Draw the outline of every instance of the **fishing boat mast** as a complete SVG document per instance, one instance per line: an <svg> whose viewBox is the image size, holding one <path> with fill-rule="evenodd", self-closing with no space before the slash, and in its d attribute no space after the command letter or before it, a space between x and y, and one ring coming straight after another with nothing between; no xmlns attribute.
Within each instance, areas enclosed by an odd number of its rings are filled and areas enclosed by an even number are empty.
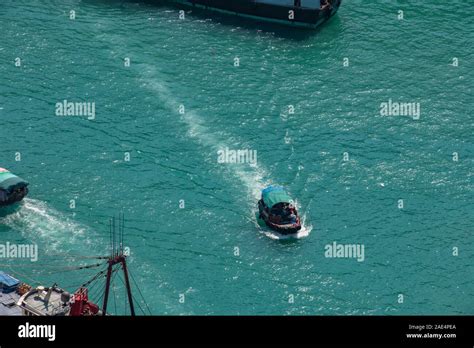
<svg viewBox="0 0 474 348"><path fill-rule="evenodd" d="M138 308L144 315L152 314L138 284L127 266L128 248L124 247L124 215L119 213L118 229L117 231L115 217L110 220L110 256L85 256L69 255L74 259L96 259L102 261L92 264L83 264L58 268L54 271L66 272L96 268L102 269L88 280L80 285L72 294L61 288L55 283L51 286L43 286L36 280L28 278L38 285L34 287L17 279L5 272L0 271L0 315L51 316L101 316L113 314L107 312L111 285L113 294L115 310L117 314L115 287L113 286L115 278L119 273L123 271L123 277L117 277L123 281L129 305L131 316L137 315L134 309ZM132 293L132 281L142 301L136 301ZM98 292L90 293L90 290L95 286L94 291L101 289L98 294L102 294L97 300L97 304L91 297L96 297ZM21 274L10 268L13 273ZM102 284L105 277L106 283ZM102 290L100 284L105 287ZM102 307L98 304L102 301Z"/></svg>
<svg viewBox="0 0 474 348"><path fill-rule="evenodd" d="M135 316L135 312L133 298L129 278L126 260L127 255L124 252L124 248L123 244L124 238L124 215L119 213L118 232L116 230L116 224L115 217L110 219L110 231L111 253L107 261L108 265L104 297L102 309L102 315L106 316L110 287L114 266L119 265L123 272L124 278L131 316Z"/></svg>

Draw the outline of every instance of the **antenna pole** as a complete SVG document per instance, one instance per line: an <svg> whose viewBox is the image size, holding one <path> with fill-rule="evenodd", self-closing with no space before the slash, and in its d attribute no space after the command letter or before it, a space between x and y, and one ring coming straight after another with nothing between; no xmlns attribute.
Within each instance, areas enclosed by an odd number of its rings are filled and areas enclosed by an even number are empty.
<svg viewBox="0 0 474 348"><path fill-rule="evenodd" d="M107 272L107 276L105 292L104 297L102 312L102 315L105 316L106 314L108 301L110 286L111 281L112 269L114 264L112 259L111 259L107 262L109 263Z"/></svg>
<svg viewBox="0 0 474 348"><path fill-rule="evenodd" d="M115 215L113 218L113 256L116 256L116 226Z"/></svg>
<svg viewBox="0 0 474 348"><path fill-rule="evenodd" d="M110 217L109 221L109 225L110 241L110 247L111 249L110 254L112 257L113 253L113 239L112 235L113 237L112 230L112 220Z"/></svg>
<svg viewBox="0 0 474 348"><path fill-rule="evenodd" d="M120 213L119 218L119 224L120 228L119 231L119 239L120 253L123 253L123 242L124 224L124 217L123 213Z"/></svg>
<svg viewBox="0 0 474 348"><path fill-rule="evenodd" d="M122 250L121 250L123 254L124 242L124 230L125 222L124 213L122 213L122 243L121 241L122 246Z"/></svg>

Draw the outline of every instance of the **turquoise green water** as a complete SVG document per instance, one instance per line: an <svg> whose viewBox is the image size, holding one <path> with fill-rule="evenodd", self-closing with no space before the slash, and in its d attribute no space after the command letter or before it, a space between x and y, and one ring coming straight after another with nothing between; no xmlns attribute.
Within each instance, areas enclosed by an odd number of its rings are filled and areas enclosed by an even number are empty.
<svg viewBox="0 0 474 348"><path fill-rule="evenodd" d="M93 270L71 272L55 271L55 267L82 264L86 261L66 255L103 255L107 250L109 217L122 211L127 215L125 244L131 248L130 267L153 314L474 314L473 255L473 80L473 3L462 1L345 1L336 17L316 32L301 31L208 13L186 13L186 20L178 20L178 7L123 1L4 0L0 6L0 145L0 164L31 182L29 197L13 212L0 214L0 233L2 242L39 244L40 259L36 264L15 260L1 260L2 266L27 280L59 284L71 290L94 274ZM257 224L255 213L258 191L268 184L285 185L296 199L305 226L298 240L281 240ZM64 100L96 103L96 118L55 116L55 104ZM217 150L224 148L257 150L258 165L217 163ZM334 243L365 245L365 260L325 258L325 245ZM389 100L421 104L421 118L380 115L380 104ZM117 283L118 313L123 312L123 296ZM69 19L69 10L76 10L76 20ZM397 20L399 9L404 11L405 20ZM131 67L124 67L125 57L130 57ZM76 199L76 208L70 209L70 199ZM16 57L21 57L21 66L14 66ZM180 104L185 106L185 114L178 113ZM240 66L234 67L234 58L240 58ZM452 65L454 56L460 61L457 67ZM398 199L403 199L403 209L398 208ZM130 161L123 160L129 151Z"/></svg>

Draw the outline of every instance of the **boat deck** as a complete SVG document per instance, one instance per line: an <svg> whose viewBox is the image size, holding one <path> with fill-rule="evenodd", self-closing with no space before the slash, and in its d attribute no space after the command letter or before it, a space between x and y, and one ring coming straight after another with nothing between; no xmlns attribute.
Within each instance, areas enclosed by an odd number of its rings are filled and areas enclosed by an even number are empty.
<svg viewBox="0 0 474 348"><path fill-rule="evenodd" d="M0 316L21 316L22 312L21 308L16 305L20 297L16 292L6 293L1 293L0 291Z"/></svg>

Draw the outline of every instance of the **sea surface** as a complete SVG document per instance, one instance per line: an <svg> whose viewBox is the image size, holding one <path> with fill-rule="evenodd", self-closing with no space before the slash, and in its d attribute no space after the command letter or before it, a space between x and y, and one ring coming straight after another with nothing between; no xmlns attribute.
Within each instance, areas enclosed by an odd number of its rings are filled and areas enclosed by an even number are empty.
<svg viewBox="0 0 474 348"><path fill-rule="evenodd" d="M144 313L171 315L226 314L331 315L474 314L473 91L474 1L344 1L337 15L319 29L308 31L203 11L185 11L185 20L178 17L182 7L158 1L80 0L2 0L0 6L0 164L30 182L30 195L18 206L0 213L0 242L39 245L39 260L1 259L0 268L31 284L58 284L72 292L102 268L74 270L78 266L101 262L88 257L109 254L109 219L123 211L126 219L124 245L130 250L129 267L139 289L133 292ZM269 184L284 185L296 201L305 226L297 238L284 239L258 224L255 214L259 191ZM257 150L257 165L218 163L217 150ZM56 104L65 101L95 103L95 117L56 115ZM325 257L326 246L335 243L364 245L364 259ZM381 114L381 104L390 102L419 103L420 117ZM109 308L117 314L127 314L122 282L116 280ZM89 295L99 302L104 283L93 285Z"/></svg>

